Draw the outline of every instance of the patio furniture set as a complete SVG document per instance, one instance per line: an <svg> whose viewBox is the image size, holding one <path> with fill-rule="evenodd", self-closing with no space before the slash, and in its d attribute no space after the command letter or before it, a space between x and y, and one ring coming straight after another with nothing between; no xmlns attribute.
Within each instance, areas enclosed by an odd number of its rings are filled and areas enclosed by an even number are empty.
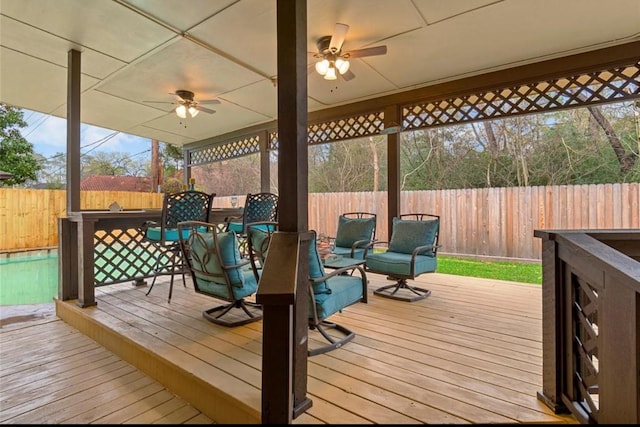
<svg viewBox="0 0 640 427"><path fill-rule="evenodd" d="M141 230L147 241L156 248L156 263L152 282L147 294L153 289L157 276L167 274L171 276L168 300L170 303L175 275L181 274L186 287L185 273L191 274L196 292L216 298L225 302L202 312L205 318L216 324L232 327L242 325L262 319L261 306L250 299L257 291L264 266L267 262L272 237L278 230L278 195L271 193L248 194L242 216L225 218L224 222L210 222L211 205L215 195L192 190L164 195L161 222L145 221ZM356 302L367 302L367 272L382 274L395 283L374 289L375 295L409 302L427 298L432 291L407 284L407 280L436 270L439 227L439 216L419 213L405 214L394 219L391 237L388 242L375 240L377 214L365 212L348 212L339 216L336 237L318 236L312 229L308 252L309 282L309 329L318 331L328 343L308 350L309 357L339 348L354 338L355 333L343 326L326 319ZM337 331L332 335L327 330Z"/></svg>

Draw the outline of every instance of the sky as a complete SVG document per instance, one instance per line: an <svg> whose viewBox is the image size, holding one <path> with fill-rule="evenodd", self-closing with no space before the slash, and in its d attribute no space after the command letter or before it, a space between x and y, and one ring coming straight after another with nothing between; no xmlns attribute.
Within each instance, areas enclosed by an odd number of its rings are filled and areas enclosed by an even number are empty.
<svg viewBox="0 0 640 427"><path fill-rule="evenodd" d="M99 127L82 124L81 129L81 154L97 153L101 151L109 153L113 152L128 153L133 160L140 161L150 159L151 139L120 133ZM34 146L34 152L42 155L47 159L59 152L66 153L66 120L57 117L23 109L23 118L29 125L20 129L22 136Z"/></svg>

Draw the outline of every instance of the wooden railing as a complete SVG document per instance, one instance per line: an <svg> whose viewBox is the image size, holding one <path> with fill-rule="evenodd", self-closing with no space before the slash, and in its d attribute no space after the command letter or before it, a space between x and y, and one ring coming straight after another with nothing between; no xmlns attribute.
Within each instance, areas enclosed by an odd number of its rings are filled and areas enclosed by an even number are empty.
<svg viewBox="0 0 640 427"><path fill-rule="evenodd" d="M535 237L542 238L543 294L543 388L537 396L557 413L569 411L580 423L619 424L640 424L640 230L558 231L535 230Z"/></svg>

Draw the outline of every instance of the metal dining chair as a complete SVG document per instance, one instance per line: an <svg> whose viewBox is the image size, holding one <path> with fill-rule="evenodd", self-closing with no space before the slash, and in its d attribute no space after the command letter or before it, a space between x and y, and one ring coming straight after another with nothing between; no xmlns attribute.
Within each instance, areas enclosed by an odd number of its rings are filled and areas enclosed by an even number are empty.
<svg viewBox="0 0 640 427"><path fill-rule="evenodd" d="M247 240L247 224L259 222L278 222L278 204L279 198L277 194L268 192L260 193L248 193L246 197L244 209L242 217L228 218L227 223L226 231L235 231L239 237L241 255L245 256L248 255Z"/></svg>
<svg viewBox="0 0 640 427"><path fill-rule="evenodd" d="M159 275L171 275L168 301L170 302L172 293L175 274L181 274L186 287L186 277L187 267L184 260L179 240L178 223L185 221L199 221L208 222L212 203L215 195L193 190L189 190L171 194L164 194L162 212L160 224L154 221L146 221L141 228L145 241L153 245L156 259L152 282L147 294L151 292Z"/></svg>

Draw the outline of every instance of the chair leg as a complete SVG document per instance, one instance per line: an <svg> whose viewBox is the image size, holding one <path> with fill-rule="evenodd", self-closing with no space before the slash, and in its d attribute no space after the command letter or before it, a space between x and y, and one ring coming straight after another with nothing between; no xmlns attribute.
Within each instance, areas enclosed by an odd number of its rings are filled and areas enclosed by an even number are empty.
<svg viewBox="0 0 640 427"><path fill-rule="evenodd" d="M203 317L212 322L221 325L229 327L238 326L257 321L262 319L262 306L257 304L240 300L227 304L225 304L203 311ZM227 318L223 318L226 314Z"/></svg>
<svg viewBox="0 0 640 427"><path fill-rule="evenodd" d="M317 324L309 324L310 329L316 329L330 344L308 350L308 356L312 356L325 353L341 347L350 341L355 337L355 333L343 326L336 323L326 321L322 321ZM324 327L337 330L344 335L341 339L337 340L329 335Z"/></svg>
<svg viewBox="0 0 640 427"><path fill-rule="evenodd" d="M405 279L396 279L397 283L390 285L386 285L374 290L374 294L381 296L398 300L411 302L423 299L427 297L431 294L431 290L417 287L409 285Z"/></svg>
<svg viewBox="0 0 640 427"><path fill-rule="evenodd" d="M177 273L181 273L183 280L183 284L186 288L185 264L180 251L169 249L171 253L170 258L170 271L166 273L161 272L161 265L160 261L165 253L159 250L154 269L154 273L152 282L146 294L148 296L152 290L158 276L169 274L170 276L170 285L168 299L169 303L171 299L174 281L174 277Z"/></svg>
<svg viewBox="0 0 640 427"><path fill-rule="evenodd" d="M151 285L146 293L147 297L150 293L156 281L158 274L160 262L160 258L162 254L159 249L156 249L157 253L156 252L156 257L154 269L154 273Z"/></svg>

